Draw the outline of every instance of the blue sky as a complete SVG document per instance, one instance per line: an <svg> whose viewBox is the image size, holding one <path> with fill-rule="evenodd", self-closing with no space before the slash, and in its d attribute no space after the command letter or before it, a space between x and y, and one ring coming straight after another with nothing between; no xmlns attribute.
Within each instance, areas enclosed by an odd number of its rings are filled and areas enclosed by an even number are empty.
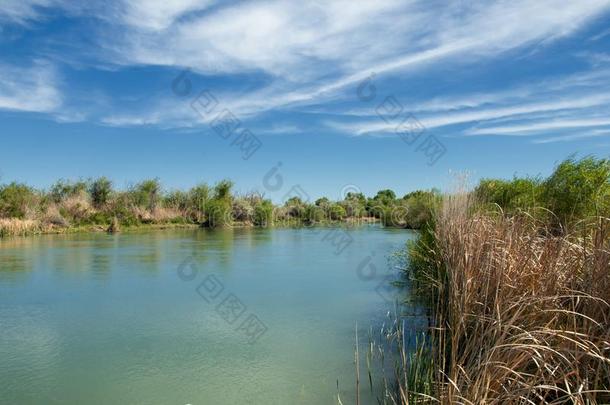
<svg viewBox="0 0 610 405"><path fill-rule="evenodd" d="M391 187L401 194L417 188L449 188L457 173L468 173L472 182L481 177L511 177L515 174L547 175L557 162L572 154L608 157L610 141L610 1L486 1L482 2L398 1L311 1L117 0L81 3L59 0L5 0L0 3L0 119L2 123L0 154L0 182L19 181L45 188L58 178L76 179L108 175L119 188L144 178L159 177L168 189L189 187L201 181L212 183L225 177L235 181L238 192L257 190L278 201L296 184L312 198L324 195L338 198L347 186L373 195L378 189ZM281 187L268 187L264 177L280 162ZM240 121L234 132L223 126L228 116ZM192 108L203 100L211 100L210 111Z"/></svg>

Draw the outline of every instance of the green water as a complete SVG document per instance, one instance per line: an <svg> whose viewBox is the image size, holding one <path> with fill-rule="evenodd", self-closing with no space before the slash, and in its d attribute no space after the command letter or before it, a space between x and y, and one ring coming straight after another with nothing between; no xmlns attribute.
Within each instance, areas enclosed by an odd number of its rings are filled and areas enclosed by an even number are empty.
<svg viewBox="0 0 610 405"><path fill-rule="evenodd" d="M401 248L413 233L367 226L347 230L333 229L176 230L114 235L99 234L0 239L0 404L10 404L337 404L337 380L343 404L354 403L354 333L356 324L363 329L380 322L391 305L392 288L379 289L388 270L388 255ZM375 402L363 387L363 403Z"/></svg>

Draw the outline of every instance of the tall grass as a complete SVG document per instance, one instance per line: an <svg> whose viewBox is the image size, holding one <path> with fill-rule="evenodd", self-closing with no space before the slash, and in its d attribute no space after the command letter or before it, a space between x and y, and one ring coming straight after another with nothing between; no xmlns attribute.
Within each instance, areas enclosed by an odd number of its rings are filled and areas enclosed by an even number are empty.
<svg viewBox="0 0 610 405"><path fill-rule="evenodd" d="M411 277L430 299L432 323L429 334L429 352L433 376L433 389L418 398L429 398L430 402L476 404L562 404L566 403L599 404L610 402L610 220L603 218L580 222L570 228L574 232L558 234L546 225L525 214L513 215L482 213L474 207L471 194L460 193L445 198L442 207L435 216L434 224L411 249L413 263L410 268ZM419 393L407 386L408 376L399 379L399 386L410 391L397 397L394 403L413 403L409 399Z"/></svg>
<svg viewBox="0 0 610 405"><path fill-rule="evenodd" d="M41 231L40 225L38 221L13 218L8 219L0 218L0 237L9 236L23 236L33 234Z"/></svg>

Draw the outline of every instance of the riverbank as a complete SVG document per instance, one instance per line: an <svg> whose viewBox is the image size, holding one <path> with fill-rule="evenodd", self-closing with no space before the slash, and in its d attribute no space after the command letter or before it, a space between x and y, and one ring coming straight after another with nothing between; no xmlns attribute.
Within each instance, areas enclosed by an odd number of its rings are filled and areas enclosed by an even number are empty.
<svg viewBox="0 0 610 405"><path fill-rule="evenodd" d="M527 403L557 404L561 403L598 404L610 403L610 217L607 204L610 187L610 162L606 160L565 161L545 180L515 178L511 181L483 180L473 192L458 192L444 197L442 205L422 232L418 241L409 245L410 264L404 272L410 281L411 289L429 309L430 325L414 357L412 348L398 347L396 383L386 394L395 404L430 403L516 404ZM400 329L393 337L404 338Z"/></svg>
<svg viewBox="0 0 610 405"><path fill-rule="evenodd" d="M429 219L432 208L439 203L438 191L418 191L409 193L400 198L391 190L380 190L373 198L357 192L348 192L337 201L324 197L311 201L307 195L284 196L282 203L275 203L260 193L234 194L232 181L224 180L211 187L205 184L200 184L186 191L176 190L166 191L157 179L143 181L123 190L116 190L107 178L69 181L60 180L49 189L37 190L21 183L0 184L0 236L46 233L60 233L84 230L99 231L100 227L114 231L153 224L165 226L199 225L210 228L240 226L310 226L327 223L344 223L349 224L379 221L386 226L417 229Z"/></svg>
<svg viewBox="0 0 610 405"><path fill-rule="evenodd" d="M143 223L132 225L122 225L117 229L111 230L112 223L75 226L60 226L52 224L44 224L38 221L33 220L11 219L0 218L0 237L21 236L27 236L53 234L94 233L112 233L167 229L186 229L190 228L195 229L205 227L205 224L191 223ZM268 226L268 227L281 228L307 227L318 226L348 226L350 227L376 223L380 223L379 218L369 217L361 217L359 218L348 218L338 221L326 221L313 224L307 224L297 221L281 221ZM265 226L256 225L250 221L235 221L230 224L225 226L225 228L240 228L267 227Z"/></svg>

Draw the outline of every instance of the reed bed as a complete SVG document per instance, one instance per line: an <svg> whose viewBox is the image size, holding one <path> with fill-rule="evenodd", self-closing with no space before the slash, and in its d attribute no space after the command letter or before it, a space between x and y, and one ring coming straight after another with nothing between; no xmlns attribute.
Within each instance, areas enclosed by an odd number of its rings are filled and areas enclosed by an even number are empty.
<svg viewBox="0 0 610 405"><path fill-rule="evenodd" d="M38 221L12 218L8 219L0 218L0 237L11 235L19 236L23 236L36 233L40 231L40 224Z"/></svg>
<svg viewBox="0 0 610 405"><path fill-rule="evenodd" d="M448 404L610 404L610 221L602 218L576 224L571 231L555 232L526 214L512 215L482 213L474 207L470 194L448 196L436 216L433 229L410 249L414 265L409 269L415 284L427 291L431 301L431 325L427 343L418 348L418 356L409 356L404 345L400 351L397 384L385 397L392 403L430 402ZM416 370L431 370L432 389L422 392L409 376Z"/></svg>

